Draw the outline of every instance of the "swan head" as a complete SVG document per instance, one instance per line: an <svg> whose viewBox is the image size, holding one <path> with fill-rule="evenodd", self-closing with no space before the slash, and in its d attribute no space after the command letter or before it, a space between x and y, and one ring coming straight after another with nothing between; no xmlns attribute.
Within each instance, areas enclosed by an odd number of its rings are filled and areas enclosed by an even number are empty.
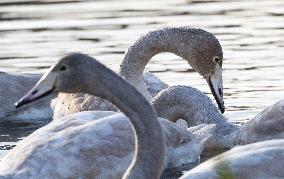
<svg viewBox="0 0 284 179"><path fill-rule="evenodd" d="M15 103L15 107L17 108L23 105L44 97L49 95L52 93L66 92L67 93L75 93L79 91L84 91L84 87L86 87L86 84L82 84L84 81L81 76L85 76L88 70L84 68L89 68L88 65L89 62L93 63L93 58L83 54L79 53L73 53L64 57L55 65L49 68L49 69L29 92L17 102Z"/></svg>
<svg viewBox="0 0 284 179"><path fill-rule="evenodd" d="M194 38L189 38L191 39L186 46L188 48L185 52L182 57L187 60L194 70L198 73L205 78L216 101L221 112L224 113L225 109L223 98L223 86L222 73L223 53L222 48L217 38L213 34L206 31L200 29L196 29L196 33L194 34Z"/></svg>

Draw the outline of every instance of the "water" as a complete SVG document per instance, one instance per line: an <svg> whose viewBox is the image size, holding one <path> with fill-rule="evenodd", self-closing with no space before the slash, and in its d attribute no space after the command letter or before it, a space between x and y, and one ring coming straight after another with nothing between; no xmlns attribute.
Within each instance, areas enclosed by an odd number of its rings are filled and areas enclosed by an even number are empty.
<svg viewBox="0 0 284 179"><path fill-rule="evenodd" d="M79 51L84 53L88 53L112 68L117 69L126 49L141 35L151 30L171 26L190 26L205 29L215 34L223 46L224 56L223 70L224 96L226 108L225 116L234 122L243 122L249 119L266 107L282 99L284 94L284 0L241 0L237 1L215 0L199 0L195 1L185 0L177 0L135 1L127 0L113 1L109 0L92 1L70 0L43 0L39 2L32 0L0 0L0 71L16 73L43 73L51 65L66 53ZM212 97L206 82L196 72L192 72L186 62L174 55L166 53L155 56L146 68L171 85L181 84L193 86L207 93ZM16 144L19 140L40 126L32 126L24 124L14 126L7 131L7 126L11 124L2 124L0 128L0 156Z"/></svg>

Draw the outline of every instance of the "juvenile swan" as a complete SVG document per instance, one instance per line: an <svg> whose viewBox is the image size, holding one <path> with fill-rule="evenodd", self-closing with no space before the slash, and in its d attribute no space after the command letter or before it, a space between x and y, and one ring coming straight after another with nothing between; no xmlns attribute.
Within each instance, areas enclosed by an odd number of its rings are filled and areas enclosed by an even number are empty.
<svg viewBox="0 0 284 179"><path fill-rule="evenodd" d="M135 178L139 177L144 178L159 178L163 168L165 152L165 145L163 137L163 133L154 110L144 97L126 82L110 70L90 57L82 54L77 53L65 57L61 60L46 73L31 91L15 104L19 107L51 93L60 91L72 93L89 93L109 100L113 103L123 112L128 116L134 129L137 140L135 157L132 163L124 175L124 178ZM47 168L37 172L38 167L32 168L27 168L23 171L23 162L27 164L32 164L44 160L52 160L52 153L57 161L66 160L58 155L59 150L55 150L53 154L51 148L56 149L58 146L58 140L52 140L52 136L49 136L50 140L45 141L47 145L44 146L50 149L36 153L40 148L33 151L30 156L27 157L21 163L22 164L11 167L22 172L14 173L15 177L19 174L36 175L41 176L41 175L57 177L75 177L76 173L70 176L68 172L72 172L72 168L67 169L66 166L60 166L64 168L61 172L55 171L49 171L50 164L55 161L47 162L47 166L40 166L40 168ZM92 136L93 140L100 140L99 133L103 136L111 132L111 128L108 129L101 125L99 119L97 128L98 134ZM90 172L81 171L81 176L92 176ZM68 141L63 141L62 147L68 145ZM43 156L43 153L49 151L49 157ZM82 78L88 76L90 80L82 80ZM155 157L163 158L155 162ZM40 133L36 135L32 135L32 137L40 136L41 139ZM42 157L36 157L38 154L42 154ZM94 174L96 174L96 168L93 168ZM77 126L69 126L67 128L72 128ZM9 153L17 152L17 149ZM43 148L42 144L37 147ZM6 163L4 159L0 162ZM65 134L68 136L68 129ZM114 151L115 148L108 148ZM58 136L62 132L58 131ZM56 145L51 145L53 141ZM72 154L71 158L76 157ZM9 175L9 172L3 172ZM112 154L109 150L108 154ZM89 157L93 157L90 153ZM44 129L39 130L44 132ZM100 166L100 163L95 164ZM105 174L101 173L102 177Z"/></svg>
<svg viewBox="0 0 284 179"><path fill-rule="evenodd" d="M120 71L121 76L122 76L132 84L151 102L152 97L149 93L143 80L143 72L147 64L153 56L162 52L171 52L185 59L192 67L197 72L206 79L214 96L219 108L222 113L225 111L223 99L222 70L223 53L222 48L218 40L213 34L201 29L197 29L186 27L181 27L177 28L166 28L149 32L136 41L136 43L129 48L121 64ZM162 90L166 86L160 83L160 86L164 86L159 90ZM158 89L159 84L153 85ZM153 90L149 89L150 93Z"/></svg>
<svg viewBox="0 0 284 179"><path fill-rule="evenodd" d="M191 155L187 152L201 151L199 143L202 141L193 138L186 130L182 130L169 121L160 119L160 123L157 121L155 112L145 98L125 81L110 70L92 58L81 54L76 53L65 57L49 70L29 93L16 104L17 107L32 102L52 93L58 93L59 91L76 93L77 92L89 93L109 100L128 116L133 125L137 135L135 140L128 118L121 113L107 112L81 112L68 117L55 120L46 126L36 131L22 141L1 160L0 167L0 175L9 178L87 178L91 177L102 178L121 178L125 172L124 177L133 178L159 178L164 167L175 166L180 163L198 159L198 156ZM134 145L137 149L132 164L128 169L134 154ZM162 125L164 130L161 130L160 124ZM156 158L162 159L157 162ZM167 139L164 142L163 136ZM165 152L165 143L167 147ZM83 78L87 76L90 78Z"/></svg>
<svg viewBox="0 0 284 179"><path fill-rule="evenodd" d="M234 148L205 162L194 168L188 172L186 172L182 179L215 179L226 178L243 179L247 178L254 179L269 179L267 178L279 179L284 177L284 172L283 168L284 162L284 139L277 139L275 140L271 140L259 142L247 145Z"/></svg>
<svg viewBox="0 0 284 179"><path fill-rule="evenodd" d="M213 104L209 97L200 91L194 88L186 86L174 86L163 90L153 98L152 104L156 109L158 116L174 122L178 119L184 119L190 128L188 130L193 133L198 135L203 134L211 134L211 136L206 143L206 147L223 148L230 148L236 145L246 144L271 139L284 139L284 99L273 105L268 107L261 112L242 126L230 123L221 115ZM205 125L207 124L217 124L215 125Z"/></svg>

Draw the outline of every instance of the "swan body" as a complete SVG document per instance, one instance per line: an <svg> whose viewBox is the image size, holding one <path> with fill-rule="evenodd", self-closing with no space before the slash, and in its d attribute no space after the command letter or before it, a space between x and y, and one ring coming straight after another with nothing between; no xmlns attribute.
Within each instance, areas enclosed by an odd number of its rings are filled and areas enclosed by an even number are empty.
<svg viewBox="0 0 284 179"><path fill-rule="evenodd" d="M259 141L274 139L283 139L284 137L284 100L281 100L276 103L264 109L259 113L252 119L245 123L240 130L236 139L236 143L239 144L247 144Z"/></svg>
<svg viewBox="0 0 284 179"><path fill-rule="evenodd" d="M87 111L78 113L55 120L36 131L22 141L6 155L1 159L0 168L0 174L14 178L30 178L34 177L53 178L79 178L83 176L90 176L98 178L121 178L130 164L134 154L134 134L131 129L131 124L128 119L124 114L110 111L99 111L97 112ZM181 128L175 124L160 118L159 120L165 137L166 149L166 159L164 163L164 169L178 167L188 163L198 161L204 143L202 139Z"/></svg>
<svg viewBox="0 0 284 179"><path fill-rule="evenodd" d="M163 90L158 94L155 97L151 103L154 107L159 117L165 118L174 122L178 119L182 119L186 121L190 132L197 135L206 135L210 134L212 136L206 141L205 148L224 149L231 148L236 145L245 144L272 139L279 139L284 138L284 100L280 101L273 105L268 107L261 112L242 126L230 123L220 114L208 96L194 88L186 86L173 86ZM209 124L216 124L214 125L207 125Z"/></svg>
<svg viewBox="0 0 284 179"><path fill-rule="evenodd" d="M278 139L273 140L269 140L246 145L244 146L234 147L234 148L203 163L189 171L185 173L186 174L180 178L182 179L209 179L230 178L241 179L245 178L266 179L268 178L279 179L284 177L283 165L284 157L284 140Z"/></svg>
<svg viewBox="0 0 284 179"><path fill-rule="evenodd" d="M157 118L155 111L145 98L132 86L112 71L97 61L93 58L83 54L78 53L74 53L64 57L55 65L50 68L30 91L15 104L17 108L49 95L49 94L61 92L70 93L87 93L107 99L118 107L128 118L131 122L135 138L135 150L134 157L130 165L124 173L122 178L134 179L135 178L159 178L162 172L165 158L165 145L163 132ZM27 168L21 171L15 170L7 172L3 171L9 178L17 178L17 174L29 175L31 178L41 176L48 176L53 173L45 172L50 169L48 164L40 167L30 167L28 163L33 159L33 155L36 151L41 150L43 145L41 145L34 150L29 157L23 160L28 162L24 164ZM56 151L52 152L48 149L56 146L58 140L51 138L56 140L51 144L44 147L48 153L56 158ZM100 132L105 133L111 133L111 131L101 131L101 127L97 125L98 136L91 139L95 141L97 137L99 139ZM89 173L81 172L73 175L85 178L90 177ZM36 159L48 161L46 154ZM70 127L68 125L64 132L68 137ZM68 143L64 138L63 134L63 141L58 142L61 144ZM76 136L80 131L77 130L72 136ZM56 168L53 168L49 171L56 171ZM18 156L16 161L21 161ZM59 159L64 163L64 158ZM159 157L159 162L154 159ZM29 142L28 136L25 142ZM75 155L70 155L71 159ZM68 173L68 169L63 172ZM71 154L75 151L70 150ZM84 153L84 150L78 153ZM97 162L93 165L99 165ZM26 158L26 155L21 156ZM86 152L88 157L90 157ZM46 167L46 169L41 170Z"/></svg>

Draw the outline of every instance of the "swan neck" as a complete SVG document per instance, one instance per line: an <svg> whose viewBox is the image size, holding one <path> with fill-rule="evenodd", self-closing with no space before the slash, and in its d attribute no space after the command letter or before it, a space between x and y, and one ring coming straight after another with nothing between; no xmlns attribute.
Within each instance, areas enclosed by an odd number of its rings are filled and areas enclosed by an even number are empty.
<svg viewBox="0 0 284 179"><path fill-rule="evenodd" d="M163 132L157 119L156 112L145 98L133 87L127 82L106 67L102 65L99 67L92 67L92 69L96 69L96 74L88 75L92 78L86 78L91 79L87 85L88 93L99 96L108 100L118 107L130 120L135 134L135 156L130 167L128 169L123 178L159 178L161 173L162 173L165 154L165 146L163 138ZM93 81L100 85L95 85Z"/></svg>
<svg viewBox="0 0 284 179"><path fill-rule="evenodd" d="M189 49L185 50L185 43L186 45L185 38L183 32L178 30L175 28L167 28L169 29L164 29L150 32L136 41L134 45L133 45L128 49L122 62L120 66L120 75L124 77L128 81L132 84L150 101L153 99L148 97L150 96L147 90L143 80L143 72L146 66L152 57L162 52L168 52L173 53L183 58L186 58L186 55L191 53L187 50Z"/></svg>
<svg viewBox="0 0 284 179"><path fill-rule="evenodd" d="M151 103L154 107L159 117L165 118L173 122L174 122L178 119L184 119L189 126L193 126L205 123L210 123L219 124L224 122L224 117L220 114L215 106L211 101L210 98L205 95L197 89L185 86L173 86L164 90L157 94Z"/></svg>

